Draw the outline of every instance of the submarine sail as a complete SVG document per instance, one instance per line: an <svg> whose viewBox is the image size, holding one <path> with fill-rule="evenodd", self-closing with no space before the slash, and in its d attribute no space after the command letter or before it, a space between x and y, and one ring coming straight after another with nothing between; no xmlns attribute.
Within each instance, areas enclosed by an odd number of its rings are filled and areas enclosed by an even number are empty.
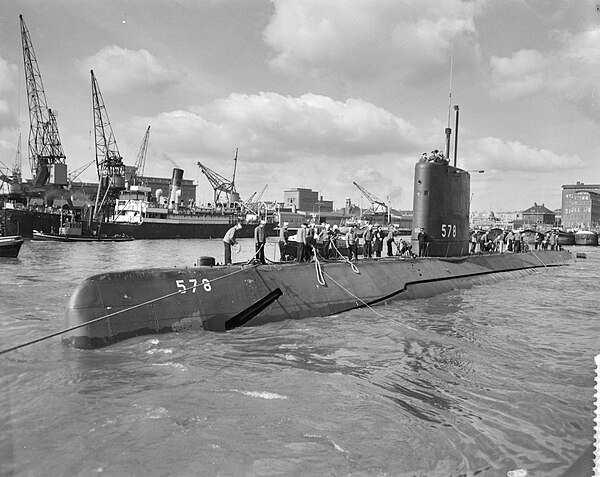
<svg viewBox="0 0 600 477"><path fill-rule="evenodd" d="M413 220L412 241L414 250L419 250L418 235L422 227L427 235L427 241L424 255L434 257L452 257L468 255L469 251L469 228L470 176L468 172L450 165L445 161L441 162L423 161L415 164L413 210Z"/></svg>

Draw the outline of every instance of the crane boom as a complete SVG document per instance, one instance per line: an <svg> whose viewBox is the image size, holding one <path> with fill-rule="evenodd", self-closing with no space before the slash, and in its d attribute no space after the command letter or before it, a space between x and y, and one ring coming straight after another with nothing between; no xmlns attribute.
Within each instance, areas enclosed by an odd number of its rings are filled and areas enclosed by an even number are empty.
<svg viewBox="0 0 600 477"><path fill-rule="evenodd" d="M21 133L19 133L18 143L15 158L12 169L12 174L14 178L18 183L22 183L22 158L21 149L22 151L21 142Z"/></svg>
<svg viewBox="0 0 600 477"><path fill-rule="evenodd" d="M30 120L29 143L29 157L34 186L43 186L48 182L50 175L50 166L54 164L66 164L66 158L60 140L56 119L57 113L48 108L45 94L37 61L33 48L29 32L26 26L22 15L19 15L20 20L22 44Z"/></svg>
<svg viewBox="0 0 600 477"><path fill-rule="evenodd" d="M103 99L95 76L93 70L91 70L92 92L92 100L94 116L95 136L95 154L99 183L98 192L96 200L95 213L97 215L107 199L111 198L117 192L125 188L125 167L121 156L119 152ZM101 191L103 195L102 201L100 202Z"/></svg>
<svg viewBox="0 0 600 477"><path fill-rule="evenodd" d="M231 181L199 162L197 163L204 175L206 176L212 187L214 192L214 204L217 204L222 193L225 193L227 197L227 202L230 207L235 202L239 202L239 195L236 190L235 185L235 178L238 156L238 150L236 147L236 152L234 160L234 167L232 179Z"/></svg>
<svg viewBox="0 0 600 477"><path fill-rule="evenodd" d="M378 205L384 208L384 211L387 211L388 205L382 200L355 182L353 183L371 203L375 212Z"/></svg>
<svg viewBox="0 0 600 477"><path fill-rule="evenodd" d="M135 165L135 176L139 178L144 175L144 171L147 152L148 144L149 140L150 126L148 127L145 134L139 151L137 157Z"/></svg>
<svg viewBox="0 0 600 477"><path fill-rule="evenodd" d="M197 164L201 169L202 173L206 176L212 187L214 191L214 205L218 202L220 197L223 192L228 196L228 202L231 203L232 201L232 196L237 193L233 181L230 181L221 175L207 167L202 164L203 163L198 162Z"/></svg>

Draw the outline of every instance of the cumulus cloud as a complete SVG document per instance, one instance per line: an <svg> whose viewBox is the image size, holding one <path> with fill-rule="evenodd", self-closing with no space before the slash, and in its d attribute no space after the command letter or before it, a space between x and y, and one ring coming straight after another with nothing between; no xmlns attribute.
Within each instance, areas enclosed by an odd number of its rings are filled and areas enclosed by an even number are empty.
<svg viewBox="0 0 600 477"><path fill-rule="evenodd" d="M163 113L152 119L153 130L159 131L166 146L180 149L186 145L189 152L200 149L212 153L223 150L223 144L235 145L244 150L244 154L259 162L279 162L288 158L297 158L302 156L355 157L414 149L417 130L406 121L381 108L359 99L336 101L328 97L314 94L306 94L299 97L283 96L269 91L253 95L234 93L191 111L176 111Z"/></svg>
<svg viewBox="0 0 600 477"><path fill-rule="evenodd" d="M536 149L516 141L509 141L492 137L484 137L468 143L469 155L469 164L476 169L531 172L540 173L555 173L559 171L567 171L583 167L585 163L576 155L560 155L545 149Z"/></svg>
<svg viewBox="0 0 600 477"><path fill-rule="evenodd" d="M509 57L492 56L490 60L492 87L492 96L497 99L512 100L535 94L553 95L578 106L579 110L600 121L600 93L598 89L600 78L600 50L597 45L600 38L600 28L594 28L573 34L565 32L557 34L558 48L549 52L527 49L517 51Z"/></svg>
<svg viewBox="0 0 600 477"><path fill-rule="evenodd" d="M337 101L325 96L308 94L297 97L285 96L270 91L252 95L235 93L189 111L180 110L162 113L152 118L138 118L128 124L127 136L136 138L147 124L152 124L149 157L168 157L185 169L195 168L197 160L223 174L230 168L228 161L233 157L233 152L238 146L241 159L238 171L246 187L261 189L266 181L274 191L281 191L292 186L324 191L325 198L340 203L352 187L352 181L361 176L365 186L383 197L393 192L396 197L412 183L412 173L401 174L397 171L409 171L417 157L414 152L419 142L419 133L411 124L387 111L363 100L351 98L345 101ZM407 155L412 158L408 169L401 158ZM162 173L168 173L168 165L161 159ZM240 191L249 195L249 189Z"/></svg>
<svg viewBox="0 0 600 477"><path fill-rule="evenodd" d="M543 57L539 51L531 50L521 50L509 58L492 56L490 62L492 69L492 79L496 86L494 93L498 96L507 99L513 99L517 97L537 91L542 87L547 76L547 71L551 66L551 60Z"/></svg>
<svg viewBox="0 0 600 477"><path fill-rule="evenodd" d="M334 71L350 80L370 78L393 73L406 76L415 75L423 79L427 73L446 67L453 38L459 33L473 34L475 30L473 18L481 9L480 2L422 0L417 2L409 0L392 0L377 2L366 2L359 0L347 0L335 2L322 2L318 0L273 0L275 11L263 34L265 40L275 53L270 63L273 68L288 73L320 75L327 75Z"/></svg>
<svg viewBox="0 0 600 477"><path fill-rule="evenodd" d="M148 51L144 49L138 50L132 50L115 46L108 46L103 48L95 54L85 59L80 61L81 73L87 76L92 69L100 83L103 92L122 93L130 92L140 88L159 89L177 80L178 73L164 65Z"/></svg>
<svg viewBox="0 0 600 477"><path fill-rule="evenodd" d="M17 88L18 74L18 69L17 65L8 63L9 62L0 57L0 93L4 93L15 90Z"/></svg>

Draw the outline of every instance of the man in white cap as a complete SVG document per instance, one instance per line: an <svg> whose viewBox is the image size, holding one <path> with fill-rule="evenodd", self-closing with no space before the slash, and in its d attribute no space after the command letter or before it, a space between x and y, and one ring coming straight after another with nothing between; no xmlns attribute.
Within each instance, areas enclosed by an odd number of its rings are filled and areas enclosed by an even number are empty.
<svg viewBox="0 0 600 477"><path fill-rule="evenodd" d="M237 243L236 238L236 232L242 228L242 224L238 222L238 223L229 229L223 239L224 245L224 259L226 265L232 263L231 254L231 246Z"/></svg>
<svg viewBox="0 0 600 477"><path fill-rule="evenodd" d="M281 262L285 260L285 249L288 243L288 236L289 238L288 229L288 222L284 222L280 224L279 233L279 242L280 258Z"/></svg>
<svg viewBox="0 0 600 477"><path fill-rule="evenodd" d="M266 222L265 220L261 220L258 226L255 228L254 233L256 251L255 258L259 260L261 264L266 264L264 251L266 243L266 235L265 226Z"/></svg>

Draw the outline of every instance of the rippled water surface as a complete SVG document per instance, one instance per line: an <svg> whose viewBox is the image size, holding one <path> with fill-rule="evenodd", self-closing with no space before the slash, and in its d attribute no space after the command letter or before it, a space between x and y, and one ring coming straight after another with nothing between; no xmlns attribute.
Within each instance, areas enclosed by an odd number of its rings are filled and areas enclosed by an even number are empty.
<svg viewBox="0 0 600 477"><path fill-rule="evenodd" d="M395 302L325 318L305 319L219 333L199 331L140 337L98 350L85 351L64 347L57 336L0 357L0 475L233 476L316 475L395 476L505 476L510 470L525 469L529 476L560 476L593 440L594 355L600 352L598 298L600 270L600 248L572 247L588 256L567 267L552 269L424 299ZM60 243L26 242L18 259L0 259L0 350L64 329L64 311L71 292L84 277L104 271L143 267L192 266L199 256L213 255L222 260L222 241L174 240L115 243ZM252 241L242 241L241 261L252 255ZM274 243L266 253L274 257Z"/></svg>

